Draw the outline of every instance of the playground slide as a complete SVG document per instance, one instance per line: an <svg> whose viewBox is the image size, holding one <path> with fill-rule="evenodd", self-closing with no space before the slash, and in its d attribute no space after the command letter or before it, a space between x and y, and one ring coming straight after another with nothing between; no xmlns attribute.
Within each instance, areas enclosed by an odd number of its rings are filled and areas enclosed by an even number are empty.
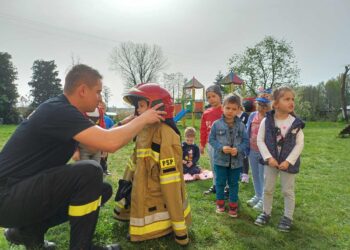
<svg viewBox="0 0 350 250"><path fill-rule="evenodd" d="M190 111L186 109L182 109L174 118L175 123L181 120L185 114L189 112Z"/></svg>

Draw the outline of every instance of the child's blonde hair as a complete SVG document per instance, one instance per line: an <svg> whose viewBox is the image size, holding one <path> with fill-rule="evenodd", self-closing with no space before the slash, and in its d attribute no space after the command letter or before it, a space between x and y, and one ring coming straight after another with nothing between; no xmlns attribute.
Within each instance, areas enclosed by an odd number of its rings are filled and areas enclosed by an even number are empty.
<svg viewBox="0 0 350 250"><path fill-rule="evenodd" d="M184 132L185 137L195 137L196 133L196 132L195 128L191 127L187 127Z"/></svg>
<svg viewBox="0 0 350 250"><path fill-rule="evenodd" d="M289 87L285 86L281 86L273 91L272 96L272 105L273 109L275 109L274 107L277 102L283 97L286 92L291 92L295 97L295 92ZM292 113L291 111L291 115L295 116L294 110Z"/></svg>

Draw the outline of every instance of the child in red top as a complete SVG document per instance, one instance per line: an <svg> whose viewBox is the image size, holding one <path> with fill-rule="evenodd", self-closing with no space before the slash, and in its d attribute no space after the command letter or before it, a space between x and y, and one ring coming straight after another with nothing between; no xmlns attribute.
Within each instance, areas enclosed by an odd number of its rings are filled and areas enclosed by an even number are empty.
<svg viewBox="0 0 350 250"><path fill-rule="evenodd" d="M206 96L209 103L211 107L204 111L201 119L200 134L200 151L202 155L206 145L208 141L208 137L213 123L220 118L221 118L223 114L221 100L222 102L222 96L220 88L218 85L212 85L207 88L206 92ZM208 191L203 192L206 194L215 193L216 191L215 187L216 181L214 168L213 164L214 152L212 147L208 143L208 147L207 151L209 156L210 161L210 165L213 172L213 186L208 189Z"/></svg>

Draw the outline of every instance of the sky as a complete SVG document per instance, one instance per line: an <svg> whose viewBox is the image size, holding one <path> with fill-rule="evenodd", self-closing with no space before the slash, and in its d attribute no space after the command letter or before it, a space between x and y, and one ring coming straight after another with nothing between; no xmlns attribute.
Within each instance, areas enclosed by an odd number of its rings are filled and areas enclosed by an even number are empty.
<svg viewBox="0 0 350 250"><path fill-rule="evenodd" d="M110 57L112 50L122 42L158 44L167 58L168 66L163 72L168 73L182 72L189 79L194 76L205 86L211 85L219 71L226 73L228 69L228 60L235 53L243 53L247 47L252 47L267 36L283 39L290 43L293 48L300 70L300 80L302 84L316 84L337 76L344 71L344 66L350 63L350 0L172 0L62 0L58 1L48 0L0 0L0 51L9 53L18 72L17 86L20 95L27 95L31 92L28 84L32 75L31 68L35 60L55 60L62 85L66 74L74 60L96 68L103 76L103 82L111 89L112 95L109 105L124 106L122 96L124 92L123 81L119 73L111 70Z"/></svg>

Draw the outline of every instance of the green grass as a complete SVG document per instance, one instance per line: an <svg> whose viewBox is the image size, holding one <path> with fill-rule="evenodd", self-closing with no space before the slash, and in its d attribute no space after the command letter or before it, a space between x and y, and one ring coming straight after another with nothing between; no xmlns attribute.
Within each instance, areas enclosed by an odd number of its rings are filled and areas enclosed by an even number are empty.
<svg viewBox="0 0 350 250"><path fill-rule="evenodd" d="M336 136L345 124L324 122L309 122L304 130L305 136L305 148L303 152L301 171L297 176L296 187L296 205L293 230L287 234L278 232L275 228L283 212L283 200L279 184L276 189L273 207L272 219L269 225L263 228L255 226L253 222L258 213L246 206L245 201L253 195L252 183L240 185L240 203L239 218L235 219L230 218L227 214L219 215L215 214L215 196L203 196L202 192L211 185L211 181L199 181L187 184L192 210L193 223L190 229L191 244L185 249L349 249L350 243L350 149L350 138L340 139ZM113 200L112 198L101 210L94 241L104 243L120 242L124 249L183 249L176 244L171 236L140 243L131 243L126 240L127 224L116 221L112 218ZM106 178L116 188L116 184L123 171L127 159L133 146L129 145L116 153L110 155L109 165L113 175ZM69 235L69 227L67 223L49 230L46 239L56 241L60 249L68 249ZM14 130L16 126L0 126L0 149ZM0 234L0 249L9 249L6 240ZM208 169L208 159L205 154L200 160L201 165ZM21 247L12 246L11 249L25 249ZM186 125L191 125L189 120ZM195 126L198 127L198 120Z"/></svg>

